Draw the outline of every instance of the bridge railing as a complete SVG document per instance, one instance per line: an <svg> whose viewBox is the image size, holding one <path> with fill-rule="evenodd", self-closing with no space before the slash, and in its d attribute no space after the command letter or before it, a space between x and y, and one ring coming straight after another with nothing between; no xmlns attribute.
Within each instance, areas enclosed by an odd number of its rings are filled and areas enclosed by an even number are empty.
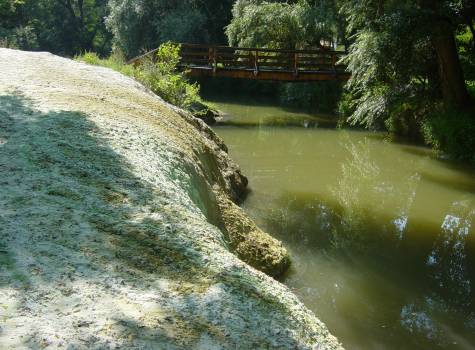
<svg viewBox="0 0 475 350"><path fill-rule="evenodd" d="M252 70L257 74L261 71L279 71L292 72L296 74L300 72L345 72L345 66L338 63L340 59L345 53L340 51L333 51L324 49L314 50L290 50L270 49L231 47L223 46L212 46L189 44L181 44L181 50L180 54L181 58L180 65L184 67L188 67L192 68L196 67L205 68L216 70L222 69L231 70Z"/></svg>

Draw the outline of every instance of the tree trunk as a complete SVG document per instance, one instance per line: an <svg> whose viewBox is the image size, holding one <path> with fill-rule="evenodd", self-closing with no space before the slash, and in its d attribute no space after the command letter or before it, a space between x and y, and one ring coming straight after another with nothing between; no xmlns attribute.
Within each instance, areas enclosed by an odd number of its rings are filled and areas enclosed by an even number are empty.
<svg viewBox="0 0 475 350"><path fill-rule="evenodd" d="M437 55L438 63L438 67L441 85L443 97L446 105L454 107L458 109L467 109L470 105L470 98L466 88L464 76L458 54L453 31L449 22L443 19L433 23L433 29L431 35L432 42Z"/></svg>

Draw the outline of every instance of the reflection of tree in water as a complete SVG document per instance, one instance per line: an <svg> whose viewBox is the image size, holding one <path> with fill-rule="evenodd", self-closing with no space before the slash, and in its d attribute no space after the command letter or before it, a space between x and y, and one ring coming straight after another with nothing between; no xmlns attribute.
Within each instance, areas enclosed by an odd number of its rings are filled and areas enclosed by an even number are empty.
<svg viewBox="0 0 475 350"><path fill-rule="evenodd" d="M475 287L475 243L472 224L475 218L475 202L468 200L473 196L463 189L454 191L449 180L443 183L444 189L432 198L433 182L428 183L426 174L432 170L430 157L395 157L393 146L385 146L368 138L358 142L346 135L340 142L347 152L335 185L331 187L331 194L290 191L268 200L273 202L262 206L261 216L267 229L281 238L306 259L298 265L300 275L291 282L303 290L302 294L318 311L321 304L334 304L335 311L360 313L360 319L351 326L357 328L360 323L372 331L384 323L385 328L381 333L381 341L400 344L399 349L472 349L475 342ZM349 265L358 267L348 269L352 275L332 269L325 279L339 281L338 290L314 280L313 268L320 273L322 256L329 257L328 261L338 261L337 267ZM434 213L420 208L435 197L442 202L429 207L440 211ZM449 202L442 197L447 193L459 200L448 207ZM444 177L445 173L434 173L433 178ZM386 159L391 159L392 164L387 164ZM367 294L371 296L365 305Z"/></svg>
<svg viewBox="0 0 475 350"><path fill-rule="evenodd" d="M262 209L260 216L265 218L263 225L269 231L288 242L291 241L298 245L302 244L311 249L316 249L325 247L330 243L329 239L337 224L336 220L337 216L333 208L313 194L298 193L292 192L286 192L276 198L274 204L265 213Z"/></svg>
<svg viewBox="0 0 475 350"><path fill-rule="evenodd" d="M332 189L339 207L340 224L334 232L334 241L337 247L349 248L352 252L359 249L373 249L378 255L393 256L390 270L397 272L409 255L405 241L410 238L408 227L410 220L409 213L415 201L418 187L421 180L420 170L424 169L426 158L411 164L413 171L404 179L394 179L385 172L385 168L379 164L370 140L355 142L346 137L342 142L349 154L343 165L338 184ZM475 330L475 294L474 287L475 251L472 224L475 218L475 206L472 200L454 202L442 222L434 243L429 255L421 255L428 259L411 268L424 272L427 283L420 280L421 293L412 294L400 308L400 325L414 336L420 336L421 345L433 341L443 346L450 344L458 344L455 348L466 349L459 343L465 341L461 334L469 334ZM431 240L430 231L425 238ZM418 288L414 284L414 292Z"/></svg>
<svg viewBox="0 0 475 350"><path fill-rule="evenodd" d="M367 250L373 248L380 250L381 245L385 245L391 250L404 239L404 235L407 230L409 213L416 196L416 190L421 178L416 170L402 182L399 177L393 181L388 175L387 170L378 163L372 152L375 148L374 141L367 138L358 142L353 141L348 134L344 133L341 139L341 144L348 154L347 158L342 165L337 185L330 188L332 196L324 197L314 193L287 192L275 199L274 205L262 209L260 216L265 218L264 226L271 232L280 236L284 236L286 241L305 242L315 247L321 247L331 240L335 248ZM424 167L425 158L415 164L414 168Z"/></svg>
<svg viewBox="0 0 475 350"><path fill-rule="evenodd" d="M341 207L341 220L343 232L337 232L337 241L342 235L352 232L353 237L345 237L346 239L355 240L362 237L355 237L364 233L364 228L366 224L368 216L371 216L370 208L365 208L363 198L380 196L375 190L378 186L380 174L380 169L376 163L371 159L369 144L367 139L363 142L354 143L347 137L343 145L350 155L346 163L342 164L342 173L337 186L333 190ZM378 198L372 198L368 200L374 202Z"/></svg>
<svg viewBox="0 0 475 350"><path fill-rule="evenodd" d="M473 282L470 276L471 271L475 266L470 266L468 254L474 254L468 250L470 246L469 241L473 239L472 224L475 217L475 207L471 201L467 200L453 203L451 210L446 216L441 226L441 230L431 253L427 259L427 263L434 281L434 289L442 296L451 301L452 304L462 308L469 306L474 302Z"/></svg>
<svg viewBox="0 0 475 350"><path fill-rule="evenodd" d="M385 241L392 244L403 239L408 222L408 214L416 195L416 189L420 179L419 173L416 171L403 182L399 178L397 183L392 182L382 170L371 153L372 147L371 140L367 139L355 143L347 135L342 138L341 143L348 152L349 156L343 165L338 183L332 190L340 207L341 217L341 228L335 231L334 241L336 245L366 248L371 242L378 243ZM420 166L424 164L415 164Z"/></svg>
<svg viewBox="0 0 475 350"><path fill-rule="evenodd" d="M417 334L431 340L435 340L443 346L453 345L457 349L472 349L474 339L466 339L462 334L475 334L475 295L473 286L474 280L474 269L473 224L475 217L475 205L470 199L453 203L441 224L440 231L426 260L430 282L422 298L412 301L401 308L400 319L401 325L412 334ZM447 326L448 321L452 326Z"/></svg>

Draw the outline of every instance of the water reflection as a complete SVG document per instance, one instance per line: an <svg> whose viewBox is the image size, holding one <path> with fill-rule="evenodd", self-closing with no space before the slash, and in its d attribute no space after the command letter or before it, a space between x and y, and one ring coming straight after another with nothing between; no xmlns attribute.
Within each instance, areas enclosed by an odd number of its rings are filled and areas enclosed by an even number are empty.
<svg viewBox="0 0 475 350"><path fill-rule="evenodd" d="M473 294L473 281L470 277L470 268L474 268L473 263L471 266L468 258L468 254L474 254L470 249L469 240L473 238L472 226L475 216L475 208L472 201L466 200L453 203L451 209L444 219L442 223L440 232L433 249L427 260L431 275L434 280L434 291L443 297L450 298L451 304L458 307L462 310L472 305L474 301Z"/></svg>
<svg viewBox="0 0 475 350"><path fill-rule="evenodd" d="M369 138L354 142L346 131L340 135L340 143L347 152L348 156L341 166L341 173L338 180L338 184L332 188L332 192L341 208L342 213L341 220L341 229L335 231L334 241L336 245L347 246L354 248L355 244L361 248L368 244L368 239L372 241L376 238L393 241L396 239L403 240L408 227L409 213L415 199L418 185L421 179L417 169L423 167L424 159L419 162L413 171L392 181L371 154L374 145ZM385 208L387 216L381 217L381 212L374 210L374 206ZM369 226L377 226L374 230L368 231Z"/></svg>
<svg viewBox="0 0 475 350"><path fill-rule="evenodd" d="M250 105L237 102L222 102L212 101L212 103L217 104L220 110L224 112L223 116L218 121L219 125L223 125L241 127L265 127L269 126L278 127L292 127L315 128L335 128L338 120L335 116L329 115L317 115L289 108L285 109L265 102L255 103ZM239 115L238 119L235 115Z"/></svg>
<svg viewBox="0 0 475 350"><path fill-rule="evenodd" d="M437 161L428 150L412 146L386 143L380 136L359 132L273 128L246 129L229 127L216 129L229 146L232 157L239 162L250 179L252 192L243 206L259 224L285 242L293 257L293 266L285 281L350 349L475 349L475 240L472 234L475 215L475 178L473 172L447 162Z"/></svg>

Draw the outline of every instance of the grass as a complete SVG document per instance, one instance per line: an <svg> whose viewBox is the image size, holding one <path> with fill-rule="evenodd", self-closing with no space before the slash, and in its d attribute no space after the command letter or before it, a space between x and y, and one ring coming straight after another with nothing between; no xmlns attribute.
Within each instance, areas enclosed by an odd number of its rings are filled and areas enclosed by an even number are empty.
<svg viewBox="0 0 475 350"><path fill-rule="evenodd" d="M136 69L131 65L127 65L124 58L118 54L113 54L107 58L100 58L96 53L92 52L87 52L82 55L76 56L75 59L91 65L101 66L109 68L119 72L127 76L134 77L137 75Z"/></svg>
<svg viewBox="0 0 475 350"><path fill-rule="evenodd" d="M152 90L156 94L161 97L166 101L183 109L191 111L192 106L198 104L203 105L199 93L199 85L191 83L186 79L183 72L178 72L176 67L180 59L179 54L180 46L170 43L165 43L160 46L155 60L151 58L146 58L137 66L129 65L120 53L113 53L107 58L100 58L95 52L87 52L74 58L77 60L92 65L107 67L135 79Z"/></svg>

